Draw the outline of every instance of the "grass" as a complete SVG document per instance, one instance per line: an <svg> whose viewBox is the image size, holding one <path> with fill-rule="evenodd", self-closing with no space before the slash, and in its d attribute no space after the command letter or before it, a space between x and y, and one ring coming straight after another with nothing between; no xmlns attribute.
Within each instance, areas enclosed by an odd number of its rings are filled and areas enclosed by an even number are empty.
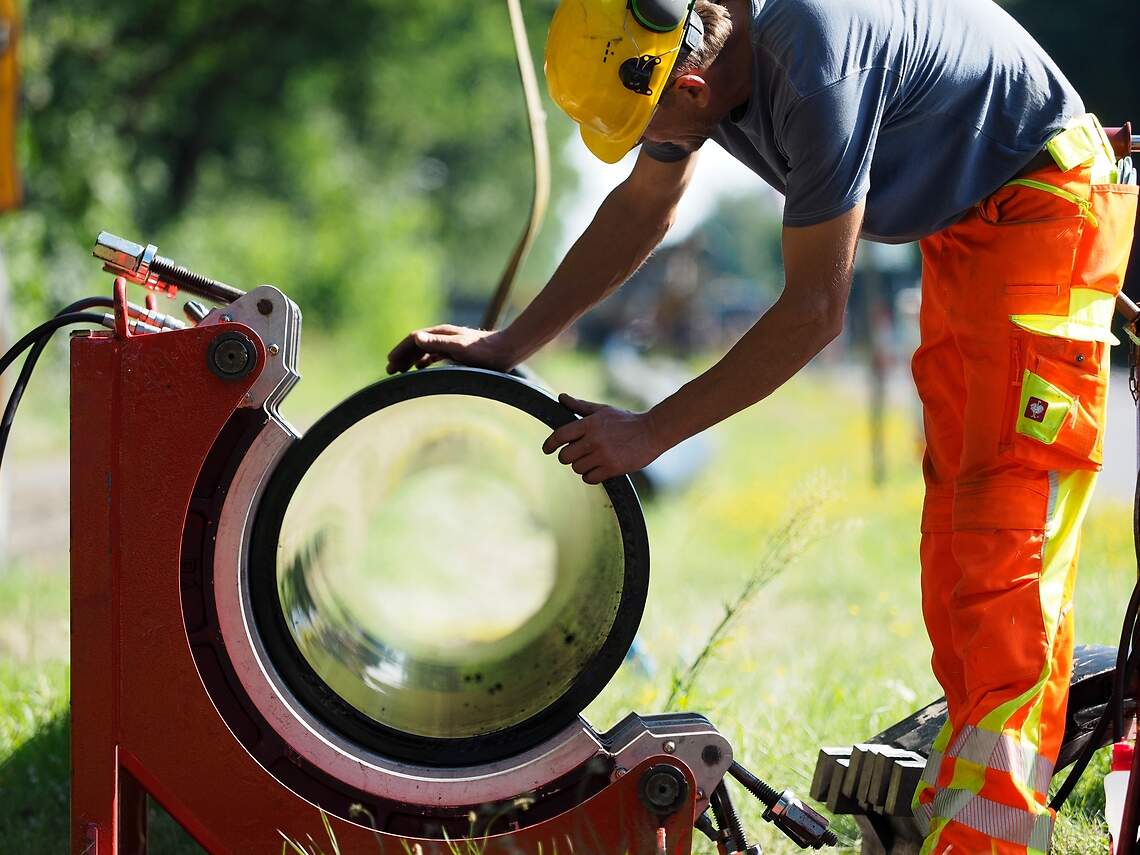
<svg viewBox="0 0 1140 855"><path fill-rule="evenodd" d="M911 415L898 410L887 420L888 482L880 488L871 484L863 387L844 372L798 378L767 402L711 431L717 456L682 494L664 495L645 509L653 547L652 586L639 640L652 669L624 668L585 714L601 730L631 710L648 714L667 708L677 679L685 683L673 706L703 712L731 741L742 762L774 786L806 793L819 745L855 743L883 729L940 693L928 669L930 651L918 609L918 518L922 492ZM58 644L67 611L62 549L57 567L5 570L0 577L0 739L0 836L4 850L32 854L65 851L67 754L65 645ZM1095 503L1086 526L1076 608L1080 643L1115 644L1124 603L1134 581L1129 506L1102 498ZM285 411L301 425L379 373L368 365L331 358L327 349L311 368ZM1086 775L1058 824L1054 849L1060 855L1085 855L1106 850L1099 779L1108 760L1101 756ZM813 505L815 533L743 603L737 602L748 581L761 570L775 538L799 501L824 492L834 499ZM565 352L534 365L555 389L606 401L597 365ZM800 851L760 820L760 809L738 798L745 822L769 854ZM153 851L175 853L199 851L160 819ZM835 828L847 846L858 849L854 823L841 818ZM711 647L707 644L733 603L733 616ZM34 423L48 420L34 411L35 392L27 403ZM713 848L699 841L695 852L712 855ZM700 667L686 677L685 669L700 658Z"/></svg>

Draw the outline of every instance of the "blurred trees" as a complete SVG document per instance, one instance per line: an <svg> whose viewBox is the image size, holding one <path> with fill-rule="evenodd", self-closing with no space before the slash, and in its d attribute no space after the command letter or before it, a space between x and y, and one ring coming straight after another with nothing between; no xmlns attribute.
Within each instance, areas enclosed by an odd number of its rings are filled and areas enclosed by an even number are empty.
<svg viewBox="0 0 1140 855"><path fill-rule="evenodd" d="M0 222L21 325L69 297L106 285L87 253L99 228L158 244L165 253L217 277L248 287L264 280L280 285L302 303L309 323L337 329L361 325L377 340L444 314L440 301L444 289L487 295L524 219L530 179L529 148L505 8L499 3L439 4L373 0L271 2L267 0L184 0L178 3L27 0L22 50L24 109L21 140L27 192L26 209ZM1105 122L1140 118L1140 81L1126 69L1136 34L1121 0L1095 0L1077 16L1062 0L1002 0L1056 59ZM755 238L778 228L756 199L726 201L708 227L714 250L736 253L749 274L767 279L778 268L769 243ZM527 0L527 16L537 60L556 0ZM548 227L527 270L548 270L557 230ZM552 141L557 152L572 126L550 108ZM572 176L556 159L555 188L565 190Z"/></svg>
<svg viewBox="0 0 1140 855"><path fill-rule="evenodd" d="M723 273L740 278L754 281L766 299L774 300L782 289L783 265L781 243L782 213L774 203L775 193L758 198L756 193L727 195L721 198L701 227L709 251Z"/></svg>
<svg viewBox="0 0 1140 855"><path fill-rule="evenodd" d="M22 131L27 207L2 224L17 301L30 313L94 287L107 290L88 251L100 228L157 245L166 255L244 288L271 281L300 302L308 321L334 328L362 325L382 350L410 324L436 319L444 286L488 295L523 224L531 179L529 143L506 10L501 3L435 4L372 0L273 2L269 0L183 1L178 3L29 0L22 44L25 103ZM532 46L539 61L554 1L527 3ZM533 267L549 261L549 242L540 242ZM552 123L552 143L561 144L569 125ZM569 175L562 168L554 182L564 187Z"/></svg>
<svg viewBox="0 0 1140 855"><path fill-rule="evenodd" d="M1096 114L1103 124L1110 127L1131 121L1134 133L1140 133L1140 72L1136 64L1140 51L1140 9L1135 0L1087 0L1078 6L1064 0L1005 0L1004 5L1037 39L1053 58L1081 95L1087 110ZM1140 239L1135 239L1124 289L1135 299L1140 299ZM1118 358L1123 358L1125 349L1115 350Z"/></svg>
<svg viewBox="0 0 1140 855"><path fill-rule="evenodd" d="M1140 124L1140 75L1137 71L1136 60L1140 46L1137 31L1140 18L1135 0L1088 0L1078 5L1062 0L1003 0L1002 5L1039 41L1080 93L1088 110L1096 114L1106 126L1118 126L1125 121L1132 121L1134 128Z"/></svg>

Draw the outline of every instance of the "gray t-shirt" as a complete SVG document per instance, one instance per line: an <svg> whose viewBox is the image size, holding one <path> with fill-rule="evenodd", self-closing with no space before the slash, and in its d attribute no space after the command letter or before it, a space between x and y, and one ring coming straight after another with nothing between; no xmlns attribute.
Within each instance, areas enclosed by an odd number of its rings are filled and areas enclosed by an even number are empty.
<svg viewBox="0 0 1140 855"><path fill-rule="evenodd" d="M866 196L863 238L891 243L918 239L949 225L1025 166L1067 119L1084 111L1081 99L1047 54L1014 19L990 0L753 0L753 94L747 105L719 125L711 138L785 196L784 223L791 226L813 225L842 214ZM676 146L645 144L647 154L661 161L680 160L688 154Z"/></svg>

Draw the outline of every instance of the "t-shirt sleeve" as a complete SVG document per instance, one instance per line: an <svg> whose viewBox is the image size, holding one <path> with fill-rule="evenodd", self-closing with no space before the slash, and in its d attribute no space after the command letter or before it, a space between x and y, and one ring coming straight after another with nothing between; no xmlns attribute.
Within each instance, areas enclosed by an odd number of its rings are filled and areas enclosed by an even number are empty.
<svg viewBox="0 0 1140 855"><path fill-rule="evenodd" d="M642 144L642 150L646 155L655 160L668 163L682 161L692 153L679 146L671 143L654 143L646 142Z"/></svg>
<svg viewBox="0 0 1140 855"><path fill-rule="evenodd" d="M789 162L783 223L790 226L813 225L833 218L853 208L869 191L872 159L893 75L889 70L876 68L852 73L816 92L793 101L784 119L778 140Z"/></svg>

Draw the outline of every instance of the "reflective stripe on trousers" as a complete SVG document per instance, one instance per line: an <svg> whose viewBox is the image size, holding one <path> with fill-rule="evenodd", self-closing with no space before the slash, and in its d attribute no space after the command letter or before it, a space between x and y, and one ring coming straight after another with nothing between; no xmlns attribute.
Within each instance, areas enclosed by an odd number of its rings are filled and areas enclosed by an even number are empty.
<svg viewBox="0 0 1140 855"><path fill-rule="evenodd" d="M1047 758L1041 756L1033 745L1024 743L1013 734L987 731L968 724L962 730L947 753L932 750L921 779L931 786L936 786L944 756L955 758L960 757L978 765L1008 773L1018 783L1038 793L1046 794L1052 778L1054 763Z"/></svg>
<svg viewBox="0 0 1140 855"><path fill-rule="evenodd" d="M931 805L921 805L915 813L925 833L930 833L931 822L934 816L944 817L990 838L1026 847L1028 851L1047 852L1052 834L1053 816L1049 813L1032 814L961 790L945 790L940 793Z"/></svg>

